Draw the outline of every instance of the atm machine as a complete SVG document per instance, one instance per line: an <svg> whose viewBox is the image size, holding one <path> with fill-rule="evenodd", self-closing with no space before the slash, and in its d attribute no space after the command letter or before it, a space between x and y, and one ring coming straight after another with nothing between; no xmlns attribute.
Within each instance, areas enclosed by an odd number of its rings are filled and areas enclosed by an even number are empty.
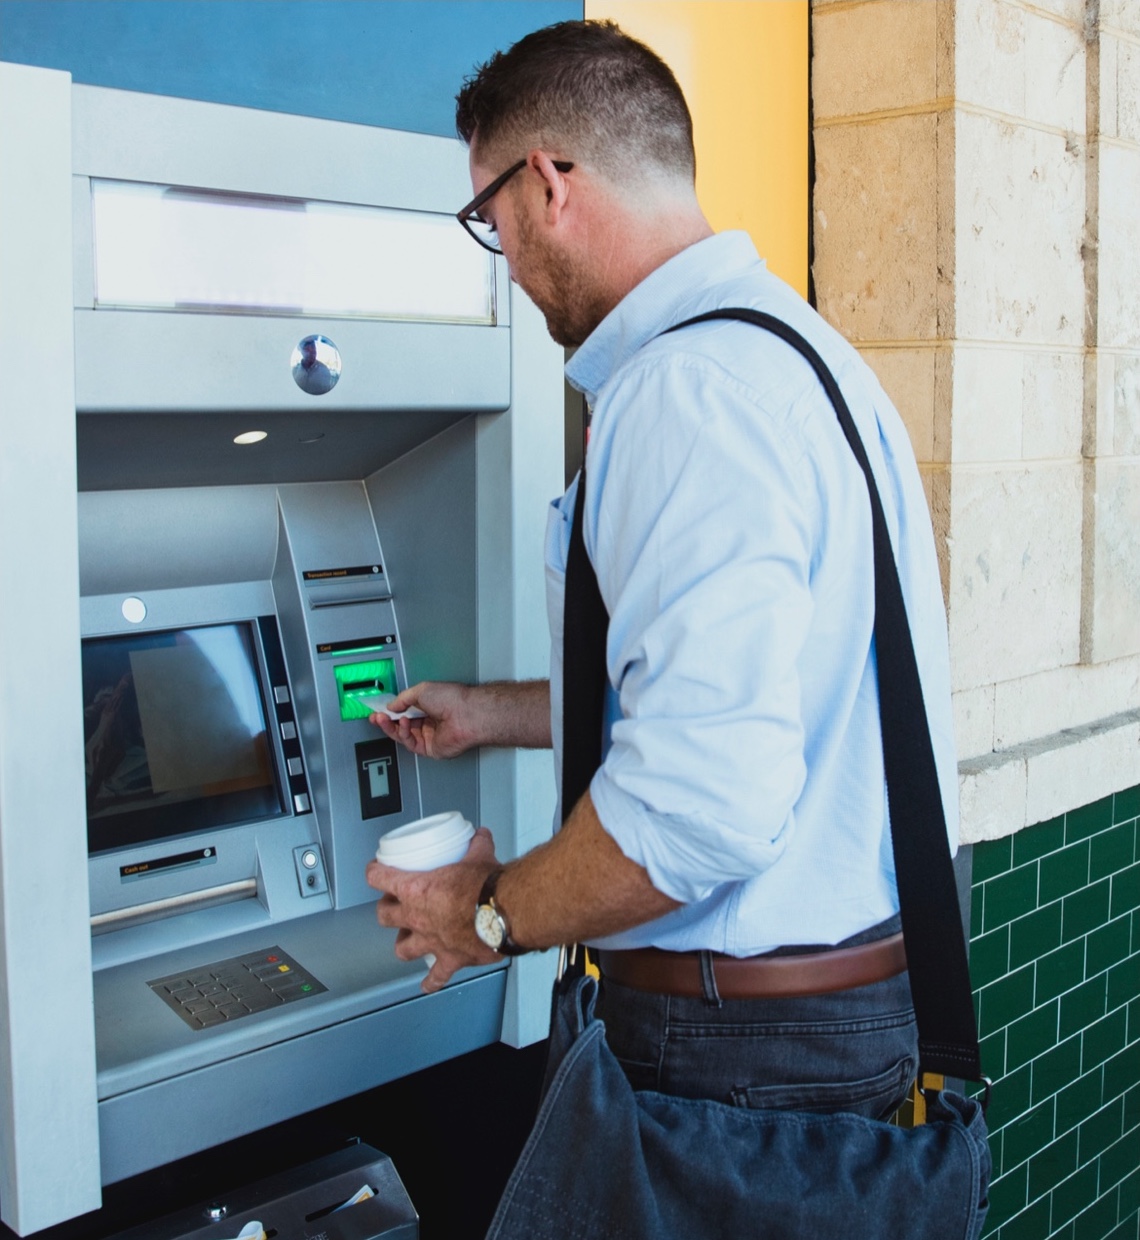
<svg viewBox="0 0 1140 1240"><path fill-rule="evenodd" d="M562 488L562 359L534 307L510 288L505 262L474 245L451 215L470 195L464 147L453 140L72 84L65 73L0 64L0 331L7 372L0 393L0 1215L20 1235L99 1207L100 1187L501 1039L520 1046L544 1036L552 963L546 955L462 973L438 995L422 995L423 962L398 962L363 875L382 832L450 808L493 828L500 857L514 856L549 834L555 795L549 755L487 751L448 763L417 762L368 723L369 701L424 678L476 681L546 675L543 540L547 503Z"/></svg>

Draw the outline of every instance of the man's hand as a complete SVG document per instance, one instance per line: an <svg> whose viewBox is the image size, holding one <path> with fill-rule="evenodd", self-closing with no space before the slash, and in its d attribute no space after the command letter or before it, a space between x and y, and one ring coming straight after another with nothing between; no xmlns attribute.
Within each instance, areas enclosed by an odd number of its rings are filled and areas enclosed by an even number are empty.
<svg viewBox="0 0 1140 1240"><path fill-rule="evenodd" d="M392 720L380 711L371 715L369 720L392 739L420 757L453 758L477 746L545 748L551 747L549 682L545 681L497 682L474 686L445 682L422 682L404 690L387 705L397 714L413 706L424 712L425 718Z"/></svg>
<svg viewBox="0 0 1140 1240"><path fill-rule="evenodd" d="M586 942L666 915L681 905L653 887L644 868L627 858L601 825L587 792L561 831L549 841L505 866L495 894L509 918L513 938L528 948L540 950L563 943ZM480 827L461 862L427 872L402 871L370 861L366 873L368 883L385 894L376 907L379 924L397 929L396 956L407 961L432 953L437 958L422 985L427 993L440 989L461 967L493 963L503 959L480 941L473 928L477 897L488 875L498 866L490 831Z"/></svg>
<svg viewBox="0 0 1140 1240"><path fill-rule="evenodd" d="M472 698L476 691L473 687L449 682L422 682L406 689L387 705L397 714L415 706L424 712L425 718L391 720L381 712L372 713L370 720L390 738L418 756L444 759L458 756L480 743L477 727L478 717L477 702L473 703Z"/></svg>
<svg viewBox="0 0 1140 1240"><path fill-rule="evenodd" d="M497 867L492 836L486 828L478 829L462 862L427 872L403 871L371 861L366 870L367 883L384 893L377 905L377 919L382 926L398 929L395 953L399 959L409 961L431 953L436 959L421 986L429 994L442 988L459 968L492 963L503 959L479 940L473 928L477 897L488 875Z"/></svg>

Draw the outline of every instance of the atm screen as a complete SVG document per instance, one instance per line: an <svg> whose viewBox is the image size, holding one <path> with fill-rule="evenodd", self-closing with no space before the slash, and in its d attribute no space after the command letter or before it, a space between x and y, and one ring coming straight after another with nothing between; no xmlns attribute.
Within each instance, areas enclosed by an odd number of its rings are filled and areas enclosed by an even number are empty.
<svg viewBox="0 0 1140 1240"><path fill-rule="evenodd" d="M89 852L95 853L162 838L278 816L284 812L268 733L265 701L250 625L242 623L85 639L82 650L85 748Z"/></svg>

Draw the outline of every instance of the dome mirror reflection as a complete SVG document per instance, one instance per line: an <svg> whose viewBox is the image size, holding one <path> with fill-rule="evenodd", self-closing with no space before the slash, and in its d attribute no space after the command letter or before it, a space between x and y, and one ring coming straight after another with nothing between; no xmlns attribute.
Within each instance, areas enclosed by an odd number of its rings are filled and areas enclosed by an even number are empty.
<svg viewBox="0 0 1140 1240"><path fill-rule="evenodd" d="M291 361L292 374L297 386L310 395L318 396L326 394L338 383L341 374L342 363L339 351L333 342L323 335L309 335L302 339L293 351Z"/></svg>

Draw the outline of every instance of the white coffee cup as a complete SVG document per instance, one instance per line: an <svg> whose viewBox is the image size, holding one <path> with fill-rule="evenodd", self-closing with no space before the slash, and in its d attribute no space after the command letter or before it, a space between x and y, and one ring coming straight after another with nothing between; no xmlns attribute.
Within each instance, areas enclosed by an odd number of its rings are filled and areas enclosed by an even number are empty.
<svg viewBox="0 0 1140 1240"><path fill-rule="evenodd" d="M382 864L407 871L428 871L463 860L475 831L474 826L458 811L449 811L427 817L397 828L380 837L376 857Z"/></svg>

